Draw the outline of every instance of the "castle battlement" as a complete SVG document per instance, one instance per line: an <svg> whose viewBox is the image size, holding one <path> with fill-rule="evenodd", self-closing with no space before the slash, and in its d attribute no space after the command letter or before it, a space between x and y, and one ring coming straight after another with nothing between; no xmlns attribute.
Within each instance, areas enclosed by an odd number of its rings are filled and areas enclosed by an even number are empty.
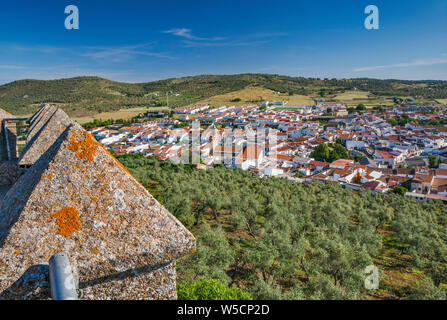
<svg viewBox="0 0 447 320"><path fill-rule="evenodd" d="M192 234L149 193L113 156L86 131L72 120L60 109L47 105L27 120L30 126L26 146L19 159L15 161L16 175L14 183L4 197L0 205L0 299L50 299L48 273L48 262L51 256L60 252L66 253L73 268L80 299L176 299L176 282L175 259L195 251L195 240Z"/></svg>

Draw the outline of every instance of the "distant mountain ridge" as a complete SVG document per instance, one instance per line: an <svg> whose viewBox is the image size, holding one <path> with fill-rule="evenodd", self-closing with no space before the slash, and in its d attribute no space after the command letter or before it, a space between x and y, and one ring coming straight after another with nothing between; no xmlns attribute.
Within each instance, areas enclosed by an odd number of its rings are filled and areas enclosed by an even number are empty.
<svg viewBox="0 0 447 320"><path fill-rule="evenodd" d="M322 89L329 90L346 90L357 88L379 95L392 96L409 96L430 99L447 99L447 81L428 80L424 81L357 79L326 79L295 77L267 74L237 74L235 75L203 75L169 79L143 83L126 83L113 81L97 77L82 77L54 80L19 80L0 86L0 107L14 114L29 114L35 112L41 103L50 103L63 107L69 115L94 114L99 112L114 111L124 108L164 106L165 102L165 92L177 93L180 95L172 98L173 105L180 106L192 104L207 98L243 89L249 86L258 86L277 91L295 94L310 95Z"/></svg>

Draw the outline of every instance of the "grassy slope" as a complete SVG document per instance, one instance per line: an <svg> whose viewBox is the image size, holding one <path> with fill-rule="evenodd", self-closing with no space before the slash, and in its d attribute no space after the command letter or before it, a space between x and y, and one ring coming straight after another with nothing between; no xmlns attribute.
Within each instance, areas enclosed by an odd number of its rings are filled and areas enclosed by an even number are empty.
<svg viewBox="0 0 447 320"><path fill-rule="evenodd" d="M115 112L121 109L129 109L153 107L160 107L165 105L165 92L180 93L179 97L170 97L170 106L182 106L209 101L218 103L227 102L229 97L250 98L258 99L259 92L267 98L279 98L271 92L278 91L285 93L285 97L292 104L309 102L313 98L318 97L318 91L323 88L334 96L339 91L356 87L365 92L371 92L383 95L410 96L429 99L447 99L447 81L417 82L390 80L372 80L364 79L342 80L325 80L261 74L242 74L238 75L208 75L162 80L153 82L133 84L116 82L96 77L81 77L48 81L34 80L21 80L0 86L0 107L14 114L31 114L37 110L40 103L47 102L63 107L73 117L89 117L106 112ZM257 91L247 95L247 90ZM293 92L293 96L288 95Z"/></svg>
<svg viewBox="0 0 447 320"><path fill-rule="evenodd" d="M280 101L285 100L289 102L288 105L314 105L314 100L308 96L295 94L291 95L287 93L275 94L275 91L258 86L257 87L249 86L241 90L233 91L229 93L218 95L204 99L198 102L200 104L208 104L212 107L217 107L225 105L230 106L240 106L248 103L251 101L256 101L271 100ZM235 101L236 99L240 99L240 101Z"/></svg>

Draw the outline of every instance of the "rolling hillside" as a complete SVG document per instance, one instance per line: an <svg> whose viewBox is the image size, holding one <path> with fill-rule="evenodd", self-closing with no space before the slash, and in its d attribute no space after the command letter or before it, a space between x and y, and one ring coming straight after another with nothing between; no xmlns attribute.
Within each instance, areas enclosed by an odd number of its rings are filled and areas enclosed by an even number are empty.
<svg viewBox="0 0 447 320"><path fill-rule="evenodd" d="M256 88L263 92L281 91L291 101L308 101L316 97L324 96L331 99L355 87L365 93L370 93L383 96L413 97L418 99L430 101L447 99L447 81L411 81L389 80L357 79L336 80L307 78L260 74L241 74L239 75L205 75L163 80L153 82L132 84L112 81L96 77L81 77L48 81L38 80L20 80L0 86L0 107L14 114L30 114L36 111L41 103L45 102L60 106L73 117L88 117L102 113L130 109L138 110L166 106L165 96L166 90L180 95L170 97L170 106L184 106L200 102L221 103L225 102L225 96L241 99L241 103L245 102L247 90L253 90L253 99L264 98L262 93L259 97ZM240 90L242 97L236 97Z"/></svg>

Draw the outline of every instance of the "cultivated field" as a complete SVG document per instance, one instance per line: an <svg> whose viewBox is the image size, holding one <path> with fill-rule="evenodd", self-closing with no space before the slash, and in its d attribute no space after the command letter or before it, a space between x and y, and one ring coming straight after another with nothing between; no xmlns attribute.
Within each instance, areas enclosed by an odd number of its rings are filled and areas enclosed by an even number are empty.
<svg viewBox="0 0 447 320"><path fill-rule="evenodd" d="M92 121L95 119L107 120L111 119L115 120L122 119L126 120L139 115L144 112L151 111L165 111L168 109L165 107L154 107L150 108L144 107L137 107L139 108L121 109L118 111L99 113L91 117L84 117L72 118L76 121L81 124L87 123Z"/></svg>
<svg viewBox="0 0 447 320"><path fill-rule="evenodd" d="M226 94L218 95L202 100L193 105L202 104L208 104L212 107L219 107L224 105L229 106L239 106L249 104L251 103L256 104L262 101L270 100L281 101L288 101L288 105L296 105L300 106L307 105L314 105L314 101L310 97L302 95L291 95L280 93L282 94L276 94L272 90L261 87L248 87L241 90L234 91ZM239 98L242 101L232 101Z"/></svg>
<svg viewBox="0 0 447 320"><path fill-rule="evenodd" d="M345 91L344 93L340 93L336 95L333 99L339 101L343 101L362 100L369 100L369 92L361 91L356 90L358 91Z"/></svg>
<svg viewBox="0 0 447 320"><path fill-rule="evenodd" d="M366 107L383 106L390 106L394 105L394 100L383 100L375 98L369 98L370 92L360 91L356 91L347 91L343 93L336 94L336 95L330 98L333 100L345 104L349 107L355 107L360 104L364 104Z"/></svg>

